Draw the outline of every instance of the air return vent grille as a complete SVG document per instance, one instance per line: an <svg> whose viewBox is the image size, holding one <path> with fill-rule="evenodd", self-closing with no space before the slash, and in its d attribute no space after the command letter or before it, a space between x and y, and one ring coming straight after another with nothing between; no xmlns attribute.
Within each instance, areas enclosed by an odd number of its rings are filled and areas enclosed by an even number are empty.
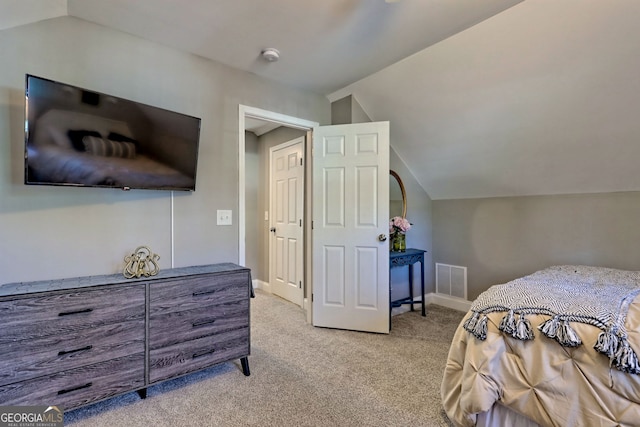
<svg viewBox="0 0 640 427"><path fill-rule="evenodd" d="M438 263L435 264L436 276L436 293L463 299L467 299L467 267Z"/></svg>

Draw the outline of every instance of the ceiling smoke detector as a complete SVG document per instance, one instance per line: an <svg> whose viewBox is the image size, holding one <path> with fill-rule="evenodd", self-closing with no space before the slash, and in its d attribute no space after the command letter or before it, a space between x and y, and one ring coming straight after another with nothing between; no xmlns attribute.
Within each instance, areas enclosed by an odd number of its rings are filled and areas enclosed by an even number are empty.
<svg viewBox="0 0 640 427"><path fill-rule="evenodd" d="M263 58L269 62L274 62L278 60L279 59L280 53L277 49L273 48L266 48L268 49L264 49L261 53Z"/></svg>

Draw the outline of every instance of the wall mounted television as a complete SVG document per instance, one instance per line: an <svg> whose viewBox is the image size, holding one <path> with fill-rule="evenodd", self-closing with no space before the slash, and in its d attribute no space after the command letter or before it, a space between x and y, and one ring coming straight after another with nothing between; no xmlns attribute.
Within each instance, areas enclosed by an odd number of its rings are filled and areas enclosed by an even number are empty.
<svg viewBox="0 0 640 427"><path fill-rule="evenodd" d="M25 140L25 185L49 185L135 189L195 191L198 150L201 120L198 118L59 82L27 74L26 79Z"/></svg>

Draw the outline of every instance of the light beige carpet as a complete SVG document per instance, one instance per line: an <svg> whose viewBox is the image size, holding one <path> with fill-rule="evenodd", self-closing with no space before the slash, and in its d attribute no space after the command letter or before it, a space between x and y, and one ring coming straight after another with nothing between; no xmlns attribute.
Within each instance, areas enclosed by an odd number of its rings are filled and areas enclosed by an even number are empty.
<svg viewBox="0 0 640 427"><path fill-rule="evenodd" d="M420 316L419 311L405 313L393 317L391 334L385 335L317 328L306 323L303 310L277 297L258 291L256 298L251 300L251 376L245 377L241 372L239 361L229 362L210 369L149 388L147 398L143 400L134 392L64 414L65 425L98 427L144 426L450 426L442 410L440 399L440 384L451 338L464 313L437 306L427 306L427 317Z"/></svg>

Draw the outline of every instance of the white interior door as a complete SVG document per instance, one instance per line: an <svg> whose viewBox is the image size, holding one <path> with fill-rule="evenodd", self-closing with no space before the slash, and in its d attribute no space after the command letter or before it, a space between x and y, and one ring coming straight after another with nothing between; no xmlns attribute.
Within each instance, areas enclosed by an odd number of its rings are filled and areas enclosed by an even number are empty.
<svg viewBox="0 0 640 427"><path fill-rule="evenodd" d="M303 266L304 244L303 238L304 174L303 158L304 146L304 136L271 148L270 153L271 176L270 207L270 243L270 282L273 293L302 307L304 294L302 283L303 277Z"/></svg>
<svg viewBox="0 0 640 427"><path fill-rule="evenodd" d="M380 241L379 236L388 236L389 158L389 122L376 122L370 123L315 127L313 136L313 321L315 326L384 333L388 333L390 329L389 284L389 255L388 240Z"/></svg>

